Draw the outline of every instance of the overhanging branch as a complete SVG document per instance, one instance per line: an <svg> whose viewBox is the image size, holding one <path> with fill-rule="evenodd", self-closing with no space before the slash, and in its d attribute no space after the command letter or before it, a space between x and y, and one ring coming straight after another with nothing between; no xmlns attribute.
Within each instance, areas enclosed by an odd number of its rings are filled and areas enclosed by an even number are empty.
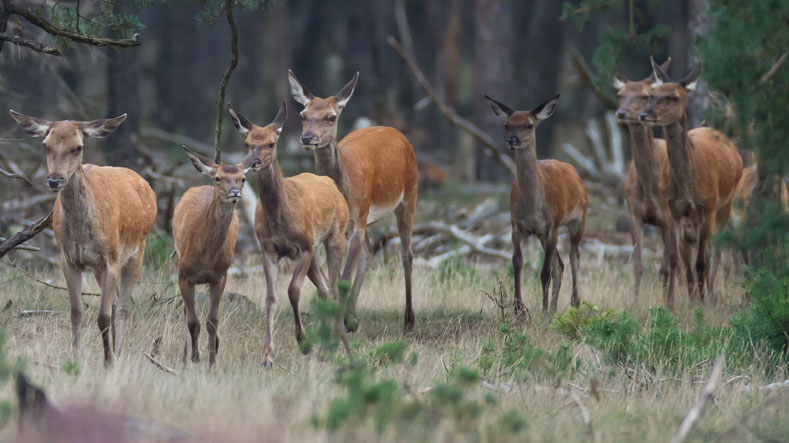
<svg viewBox="0 0 789 443"><path fill-rule="evenodd" d="M66 30L60 28L43 18L33 11L25 8L21 8L14 5L8 5L8 13L18 15L24 18L32 24L40 28L52 36L58 37L76 42L100 47L121 48L125 48L137 46L141 44L137 33L133 39L117 39L98 37L90 37Z"/></svg>
<svg viewBox="0 0 789 443"><path fill-rule="evenodd" d="M61 52L55 48L48 47L37 41L23 38L17 35L4 32L0 32L0 41L4 41L29 48L34 51L55 56L62 56Z"/></svg>
<svg viewBox="0 0 789 443"><path fill-rule="evenodd" d="M572 63L580 75L582 83L592 91L606 108L612 111L616 111L618 109L618 105L617 101L599 89L595 84L593 79L593 75L590 68L579 52L574 47L570 46L569 49Z"/></svg>
<svg viewBox="0 0 789 443"><path fill-rule="evenodd" d="M0 258L7 254L11 250L17 246L32 238L42 231L46 228L51 226L52 216L52 210L49 213L21 231L11 237L0 243Z"/></svg>
<svg viewBox="0 0 789 443"><path fill-rule="evenodd" d="M219 89L219 95L217 101L217 117L215 131L215 163L219 164L221 160L221 154L220 145L225 102L225 90L230 78L238 63L238 42L237 27L234 19L233 10L233 0L226 0L224 7L225 13L231 33L231 61L222 78Z"/></svg>

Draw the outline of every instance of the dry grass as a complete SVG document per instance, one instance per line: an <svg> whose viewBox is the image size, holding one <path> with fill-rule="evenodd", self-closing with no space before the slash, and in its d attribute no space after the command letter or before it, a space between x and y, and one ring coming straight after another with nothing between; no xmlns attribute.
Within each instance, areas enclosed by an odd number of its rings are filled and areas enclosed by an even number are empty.
<svg viewBox="0 0 789 443"><path fill-rule="evenodd" d="M245 294L252 300L231 296L224 300L220 326L221 343L216 371L208 373L205 327L201 336L202 362L185 368L180 364L185 332L180 301L170 272L147 272L136 294L124 352L115 366L107 371L101 363L101 345L95 323L98 299L87 296L83 335L83 361L79 375L70 375L61 368L70 358L70 325L66 292L44 288L27 279L0 274L4 289L0 307L13 302L0 316L7 331L9 356L25 358L32 382L44 387L54 404L78 403L167 424L212 441L334 441L349 437L312 427L310 416L325 413L329 401L342 393L333 382L334 363L297 352L285 278L281 276L275 342L279 347L273 370L260 367L264 322L261 308L264 285L263 275L231 279L226 292ZM596 359L586 344L572 343L573 351L586 362L585 369L570 378L535 378L524 382L485 378L495 386L510 387L492 390L500 397L496 412L513 407L527 420L527 428L512 440L527 441L667 441L703 387L694 377L710 369L707 362L696 373L657 382L648 379L662 374L635 374L629 379L621 368L607 366L598 373ZM446 379L446 368L456 365L475 366L484 342L497 336L500 312L480 291L493 289L499 273L509 287L511 283L505 262L499 268L479 267L473 277L458 276L442 283L434 270L418 269L414 274L417 320L416 331L404 338L419 356L417 366L381 368L376 375L406 382L415 392ZM710 408L690 437L697 439L756 440L768 437L787 440L789 401L786 390L773 393L745 388L773 382L757 372L742 374L726 373L715 406ZM361 329L350 339L358 355L368 355L379 344L401 339L403 294L400 260L384 263L378 260L371 271L359 303ZM598 305L630 310L639 321L645 320L648 306L659 304L662 296L653 262L647 268L640 300L633 300L631 266L624 263L597 264L592 257L582 257L581 297ZM546 328L551 318L539 312L539 283L527 269L524 292L533 320L522 327L537 347L552 351L566 338ZM723 303L705 310L708 322L723 323L741 302L742 294L735 282L720 282ZM163 337L159 359L179 372L171 376L153 366L144 356L158 336ZM391 428L378 437L372 425L363 425L350 436L359 440L397 440L401 433ZM430 440L453 441L465 436L454 421L445 419ZM692 323L692 308L680 289L676 312L684 328ZM315 319L308 315L313 289L308 283L303 291L302 306L308 328ZM564 309L569 301L570 274L567 268L559 308ZM58 313L22 318L16 315L24 309L54 310ZM600 381L598 401L586 391L593 378ZM581 409L571 393L589 410L591 429L584 424ZM479 427L492 425L495 412L483 413ZM751 410L770 395L780 396L768 406ZM15 434L14 425L0 431L0 441ZM11 385L0 389L0 399L12 397ZM471 391L480 397L491 388L480 385ZM206 298L199 301L201 319L206 318ZM736 374L750 376L724 383ZM61 282L59 271L47 274ZM537 262L536 250L526 256Z"/></svg>

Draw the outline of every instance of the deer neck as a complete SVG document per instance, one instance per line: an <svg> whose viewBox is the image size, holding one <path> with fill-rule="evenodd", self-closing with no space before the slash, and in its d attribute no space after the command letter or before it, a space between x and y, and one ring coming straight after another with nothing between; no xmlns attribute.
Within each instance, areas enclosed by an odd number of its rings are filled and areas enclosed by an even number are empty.
<svg viewBox="0 0 789 443"><path fill-rule="evenodd" d="M278 163L275 159L269 166L262 168L257 171L257 181L258 191L262 208L266 216L265 220L273 220L282 221L286 220L288 208L287 196L285 190L285 181Z"/></svg>
<svg viewBox="0 0 789 443"><path fill-rule="evenodd" d="M670 124L664 127L664 134L666 138L668 158L669 162L669 172L671 187L676 195L690 198L695 195L695 168L690 151L693 147L688 136L686 122L684 115L680 121Z"/></svg>
<svg viewBox="0 0 789 443"><path fill-rule="evenodd" d="M224 245L230 225L232 221L235 210L235 206L231 204L225 204L220 200L220 196L214 191L214 196L208 208L207 220L210 222L206 227L208 231L207 235L201 238L207 238L204 248L207 254L213 255L215 252L221 250Z"/></svg>
<svg viewBox="0 0 789 443"><path fill-rule="evenodd" d="M318 175L330 177L334 181L338 188L348 202L348 192L347 179L344 172L338 145L336 141L331 141L327 147L323 148L317 148L313 151L316 164L316 170Z"/></svg>
<svg viewBox="0 0 789 443"><path fill-rule="evenodd" d="M58 197L60 207L64 215L63 220L67 221L67 225L81 227L88 229L94 224L95 218L95 206L93 202L93 194L90 190L84 174L83 166L80 166L78 170L73 174L65 188L61 191Z"/></svg>
<svg viewBox="0 0 789 443"><path fill-rule="evenodd" d="M544 189L540 177L540 173L536 156L536 146L524 149L519 149L515 150L516 177L518 189L518 199L525 209L531 214L541 211L545 205Z"/></svg>
<svg viewBox="0 0 789 443"><path fill-rule="evenodd" d="M651 193L656 194L658 191L659 172L660 168L654 145L654 137L652 129L646 125L631 122L628 126L630 136L632 156L639 183Z"/></svg>

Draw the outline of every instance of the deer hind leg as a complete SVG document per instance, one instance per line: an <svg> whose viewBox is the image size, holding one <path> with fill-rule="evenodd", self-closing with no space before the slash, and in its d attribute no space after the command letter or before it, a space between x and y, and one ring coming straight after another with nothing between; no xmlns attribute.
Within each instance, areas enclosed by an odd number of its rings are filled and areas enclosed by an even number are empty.
<svg viewBox="0 0 789 443"><path fill-rule="evenodd" d="M686 273L686 281L688 289L688 296L690 300L695 299L696 293L696 282L695 263L693 259L693 243L686 239L684 233L680 233L680 238L678 248Z"/></svg>
<svg viewBox="0 0 789 443"><path fill-rule="evenodd" d="M82 281L82 274L79 268L69 263L61 256L61 264L68 289L70 304L70 311L72 331L72 346L73 358L78 361L80 360L80 335L81 323L83 316L82 295L81 291Z"/></svg>
<svg viewBox="0 0 789 443"><path fill-rule="evenodd" d="M266 298L266 334L263 349L263 365L266 367L272 367L273 363L274 350L273 343L273 332L276 310L276 285L278 274L278 269L277 262L272 259L272 256L264 252L263 257L263 265L266 282L266 289L267 293Z"/></svg>
<svg viewBox="0 0 789 443"><path fill-rule="evenodd" d="M350 281L354 280L354 276L360 256L366 234L366 221L355 226L350 232L350 238L345 266L340 279Z"/></svg>
<svg viewBox="0 0 789 443"><path fill-rule="evenodd" d="M641 217L631 212L630 217L630 227L631 235L634 247L633 252L634 285L634 296L637 300L640 289L640 285L643 272L642 255L643 225L643 221Z"/></svg>
<svg viewBox="0 0 789 443"><path fill-rule="evenodd" d="M370 267L372 255L372 246L365 232L361 240L361 245L357 263L356 270L349 298L346 303L345 327L348 332L354 332L358 327L358 319L356 315L356 305L362 286Z"/></svg>
<svg viewBox="0 0 789 443"><path fill-rule="evenodd" d="M179 287L184 305L184 315L189 336L191 340L191 361L196 364L200 359L198 344L198 340L201 327L195 308L195 300L194 296L195 290L195 285L191 283L183 276L179 276ZM185 344L183 356L183 364L186 365L187 359L187 347Z"/></svg>
<svg viewBox="0 0 789 443"><path fill-rule="evenodd" d="M300 318L299 305L301 286L308 270L314 254L310 251L306 251L301 253L297 259L292 279L288 288L288 294L293 312L295 324L295 333L296 339L300 344L307 338ZM306 353L309 349L308 346L301 346L302 351Z"/></svg>
<svg viewBox="0 0 789 443"><path fill-rule="evenodd" d="M311 263L307 275L310 280L316 287L318 291L318 296L323 299L326 299L329 295L333 293L330 286L327 286L327 278L320 265L318 258L316 254Z"/></svg>
<svg viewBox="0 0 789 443"><path fill-rule="evenodd" d="M221 302L227 279L225 273L218 282L210 284L209 288L210 302L210 307L206 325L208 333L209 347L209 370L214 366L219 348L219 338L218 331Z"/></svg>
<svg viewBox="0 0 789 443"><path fill-rule="evenodd" d="M104 263L103 268L95 268L94 273L95 277L101 288L101 298L99 312L97 322L101 335L104 349L104 361L105 367L111 366L115 360L112 347L111 339L112 317L112 308L115 302L115 298L117 290L117 263Z"/></svg>
<svg viewBox="0 0 789 443"><path fill-rule="evenodd" d="M123 266L120 271L120 285L118 291L118 297L116 303L113 307L113 334L114 350L117 357L121 355L125 332L129 314L129 304L142 264L144 252L142 249L136 256L130 258Z"/></svg>
<svg viewBox="0 0 789 443"><path fill-rule="evenodd" d="M404 270L405 290L404 332L408 333L413 330L415 319L412 302L412 278L413 256L411 245L411 240L414 214L416 202L416 192L414 187L413 196L406 196L403 201L395 210L398 230L401 242L401 256Z"/></svg>
<svg viewBox="0 0 789 443"><path fill-rule="evenodd" d="M553 257L556 252L557 236L555 232L551 232L546 235L542 236L540 240L544 250L544 254L543 265L540 276L541 280L543 296L543 311L548 312L548 293L551 280Z"/></svg>
<svg viewBox="0 0 789 443"><path fill-rule="evenodd" d="M516 316L521 316L525 314L525 308L521 294L521 274L523 266L522 243L521 235L516 226L513 226L512 234L513 252L512 260L514 279L514 308Z"/></svg>
<svg viewBox="0 0 789 443"><path fill-rule="evenodd" d="M580 305L580 298L578 290L578 274L580 259L579 247L583 237L584 228L585 221L579 228L570 233L570 261L572 276L573 288L572 286L571 306L578 308Z"/></svg>
<svg viewBox="0 0 789 443"><path fill-rule="evenodd" d="M705 298L705 285L711 273L710 271L709 260L707 253L707 244L711 235L714 222L714 216L707 216L699 228L699 229L696 264L696 268L698 289L699 296L703 302Z"/></svg>
<svg viewBox="0 0 789 443"><path fill-rule="evenodd" d="M551 311L554 312L557 310L558 299L561 286L561 282L564 264L557 249L553 256L553 262L551 272L552 288L551 307Z"/></svg>
<svg viewBox="0 0 789 443"><path fill-rule="evenodd" d="M662 286L665 292L667 287L670 270L670 249L668 245L669 240L670 242L668 228L664 225L660 225L660 233L663 246L663 251L661 265L659 271L660 278Z"/></svg>
<svg viewBox="0 0 789 443"><path fill-rule="evenodd" d="M677 233L672 220L668 218L665 230L666 238L665 236L664 252L668 258L669 271L668 276L668 284L665 295L666 305L669 310L673 310L674 302L674 294L678 260L677 259Z"/></svg>
<svg viewBox="0 0 789 443"><path fill-rule="evenodd" d="M708 285L709 290L710 300L712 302L716 301L717 295L715 291L715 279L718 267L722 259L722 250L718 247L713 247L713 253L712 262ZM731 204L729 204L719 210L715 216L715 232L718 233L726 229L729 220L731 209ZM734 263L734 258L733 254L727 254L727 256L731 256L731 260L727 261L733 265Z"/></svg>

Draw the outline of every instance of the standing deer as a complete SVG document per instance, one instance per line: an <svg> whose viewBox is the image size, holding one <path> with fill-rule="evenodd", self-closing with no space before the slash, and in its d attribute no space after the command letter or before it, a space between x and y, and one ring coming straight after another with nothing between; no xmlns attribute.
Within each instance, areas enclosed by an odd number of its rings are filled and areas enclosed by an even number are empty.
<svg viewBox="0 0 789 443"><path fill-rule="evenodd" d="M84 137L103 138L115 131L126 118L126 114L110 119L96 120L88 122L68 120L53 122L23 115L11 110L10 114L21 128L32 137L44 137L48 170L47 183L51 191L58 193L53 210L53 228L60 251L60 261L68 288L71 308L72 344L75 359L79 359L80 327L83 314L82 299L82 273L86 268L92 270L101 290L98 325L103 341L105 367L114 362L114 353L120 355L132 291L142 265L146 237L154 223L157 211L156 197L148 183L133 171L125 168L103 167L82 163ZM116 283L120 272L120 288Z"/></svg>
<svg viewBox="0 0 789 443"><path fill-rule="evenodd" d="M206 324L209 336L209 368L214 366L219 345L218 328L221 301L227 278L227 272L233 259L239 224L235 206L241 199L241 192L246 181L245 174L257 160L250 154L241 163L234 165L216 165L209 159L182 146L197 171L212 178L215 185L189 188L174 209L172 224L172 230L176 252L179 286L184 303L185 318L191 339L192 362L199 362L198 338L200 330L200 323L196 315L194 294L195 284L209 284L210 308ZM186 365L187 349L185 345L183 361Z"/></svg>
<svg viewBox="0 0 789 443"><path fill-rule="evenodd" d="M276 146L287 115L287 107L284 99L272 124L263 127L256 125L237 112L228 104L230 115L235 126L241 134L245 135L245 144L248 151L258 158L259 162L253 167L257 175L257 184L260 198L255 212L255 230L263 252L263 263L267 289L266 307L267 313L266 336L263 352L264 366L272 366L274 351L272 339L276 303L275 288L278 273L277 265L281 257L291 258L296 263L288 293L294 315L296 340L300 343L306 339L298 308L301 288L305 275L309 277L318 289L320 296L325 297L329 294L338 295L337 285L345 249L345 237L348 220L348 206L342 194L330 178L307 173L287 178L283 177L276 155ZM328 286L318 260L317 249L321 243L325 246L328 265Z"/></svg>
<svg viewBox="0 0 789 443"><path fill-rule="evenodd" d="M735 189L741 176L743 167L742 160L733 143L723 134L710 128L702 127L688 131L686 121L686 103L688 94L694 90L700 72L698 68L678 82L671 82L666 73L652 60L655 79L649 105L639 117L641 121L663 127L666 139L669 167L662 171L661 180L665 189L671 224L670 231L672 249L676 248L674 237L679 236L679 252L686 270L689 296L698 295L703 301L705 281L709 278L710 298L714 298L714 279L720 252L716 250L714 263L709 273L706 251L706 244L715 229L724 229L729 219ZM667 305L673 308L673 286L674 272L670 269ZM670 255L670 267L676 267L676 253L672 251ZM692 256L695 247L697 252L695 260Z"/></svg>
<svg viewBox="0 0 789 443"><path fill-rule="evenodd" d="M571 246L569 257L572 271L573 285L571 304L576 307L580 304L577 283L577 276L579 264L579 246L584 233L587 210L587 195L585 187L574 167L566 163L551 159L538 161L536 155L536 129L539 123L552 115L556 108L559 94L530 111L515 111L486 95L485 97L496 115L505 122L508 146L514 151L517 175L511 187L510 202L513 247L513 264L515 284L515 314L522 314L525 310L521 296L520 277L523 265L522 244L531 234L537 236L544 250L544 260L541 276L543 295L543 310L547 312L549 284L553 281L551 311L556 310L564 265L557 251L559 227L565 226L568 230Z"/></svg>
<svg viewBox="0 0 789 443"><path fill-rule="evenodd" d="M411 238L417 198L418 169L413 147L401 132L391 127L377 126L354 130L337 143L337 129L339 116L354 92L359 73L334 96L323 98L316 97L298 81L293 72L289 70L290 91L293 99L305 107L301 113L302 125L301 142L304 148L314 152L317 174L331 176L347 200L350 211L349 233L350 237L348 256L341 278L349 281L353 278L350 307L345 319L346 328L351 332L359 326L355 313L356 302L372 258L372 248L366 233L367 227L394 211L401 242L401 252L405 281L405 299L404 329L406 333L413 329L415 319L412 304L412 261Z"/></svg>
<svg viewBox="0 0 789 443"><path fill-rule="evenodd" d="M632 159L625 181L625 195L630 215L630 225L631 235L634 246L633 262L634 270L634 297L638 297L643 270L642 257L643 224L651 224L659 229L664 246L663 257L660 269L661 280L667 284L669 268L668 258L669 248L665 246L669 236L667 230L665 203L660 186L661 169L668 167L668 162L665 139L654 139L652 128L639 120L639 116L648 105L651 91L650 86L655 80L654 73L640 81L630 81L625 78L615 77L613 85L617 91L619 106L615 116L619 122L627 125L630 136ZM660 68L667 69L671 61L669 57Z"/></svg>

